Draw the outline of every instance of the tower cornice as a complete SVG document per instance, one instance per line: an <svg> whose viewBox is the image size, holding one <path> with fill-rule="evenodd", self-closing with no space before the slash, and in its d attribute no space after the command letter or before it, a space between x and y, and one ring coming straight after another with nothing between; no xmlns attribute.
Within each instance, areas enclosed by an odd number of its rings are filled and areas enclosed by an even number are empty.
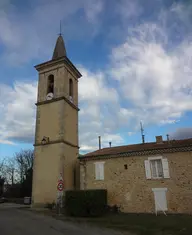
<svg viewBox="0 0 192 235"><path fill-rule="evenodd" d="M34 143L33 147L34 145L34 147L37 146L45 146L55 144L60 144L61 143L66 144L72 147L79 148L77 149L81 148L77 145L75 145L67 141L62 139L57 139L59 140L49 141L48 143L42 144L41 142L37 143L39 142Z"/></svg>
<svg viewBox="0 0 192 235"><path fill-rule="evenodd" d="M34 66L37 71L40 72L42 72L40 71L48 67L63 63L69 67L76 75L79 79L82 75L81 74L73 64L68 58L68 57L65 56L59 59L53 60L52 60L39 64L35 66Z"/></svg>
<svg viewBox="0 0 192 235"><path fill-rule="evenodd" d="M62 100L64 100L72 107L78 111L80 111L80 109L68 99L64 96L56 98L55 98L51 100L46 100L44 101L38 102L34 105L38 106L51 103L54 102Z"/></svg>

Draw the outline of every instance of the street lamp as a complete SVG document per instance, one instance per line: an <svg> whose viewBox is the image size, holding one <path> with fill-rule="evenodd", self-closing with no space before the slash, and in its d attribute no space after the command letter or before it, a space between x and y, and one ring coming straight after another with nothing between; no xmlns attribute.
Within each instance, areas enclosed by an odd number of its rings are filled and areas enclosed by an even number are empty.
<svg viewBox="0 0 192 235"><path fill-rule="evenodd" d="M42 144L44 145L49 142L49 137L45 137L45 135L41 141Z"/></svg>

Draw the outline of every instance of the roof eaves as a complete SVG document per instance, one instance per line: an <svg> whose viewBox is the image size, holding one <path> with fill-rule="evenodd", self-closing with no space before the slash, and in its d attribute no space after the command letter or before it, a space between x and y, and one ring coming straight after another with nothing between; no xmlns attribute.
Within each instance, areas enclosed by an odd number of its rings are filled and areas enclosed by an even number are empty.
<svg viewBox="0 0 192 235"><path fill-rule="evenodd" d="M79 159L84 160L91 160L97 158L97 159L110 158L123 157L136 156L140 156L156 154L167 153L179 152L183 152L192 151L192 144L185 146L180 146L170 147L159 149L142 150L138 151L133 151L121 153L114 154L98 155L83 156Z"/></svg>

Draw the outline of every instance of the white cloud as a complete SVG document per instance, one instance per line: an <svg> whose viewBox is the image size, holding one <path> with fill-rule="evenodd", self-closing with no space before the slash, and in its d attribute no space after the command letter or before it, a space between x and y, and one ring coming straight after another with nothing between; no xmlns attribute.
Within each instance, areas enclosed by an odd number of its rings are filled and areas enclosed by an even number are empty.
<svg viewBox="0 0 192 235"><path fill-rule="evenodd" d="M84 8L86 16L88 21L92 23L97 23L99 18L99 16L103 9L103 1L99 0L92 1L88 0L86 1L85 2L85 6Z"/></svg>
<svg viewBox="0 0 192 235"><path fill-rule="evenodd" d="M62 28L66 38L75 37L76 39L83 36L86 31L89 35L89 37L96 35L97 27L99 27L100 15L103 9L101 1L74 0L68 1L67 0L47 1L40 0L26 11L18 11L18 8L7 1L7 3L2 5L0 12L0 41L4 49L4 53L1 57L2 62L7 63L12 66L20 66L33 59L46 59L50 57L53 49L50 45L54 42L55 44L55 38L59 31L59 22L62 21ZM78 13L82 8L85 14L78 16ZM77 25L77 16L79 20Z"/></svg>
<svg viewBox="0 0 192 235"><path fill-rule="evenodd" d="M140 1L134 0L135 1L127 0L121 0L120 4L118 4L116 10L121 18L124 20L129 20L131 18L137 17L142 13L143 9L140 3L138 2Z"/></svg>
<svg viewBox="0 0 192 235"><path fill-rule="evenodd" d="M117 102L118 100L118 95L117 91L113 88L108 86L108 85L105 81L105 75L102 73L92 73L88 71L81 67L79 67L79 69L81 72L83 76L82 77L79 84L79 94L80 102L85 100L93 102L109 102L107 101L113 102Z"/></svg>
<svg viewBox="0 0 192 235"><path fill-rule="evenodd" d="M16 82L13 87L13 88L3 85L0 86L0 102L1 110L0 119L1 123L0 130L0 142L3 143L12 144L16 141L21 142L19 141L26 142L33 142L34 138L35 114L36 107L35 106L36 97L37 89L37 83Z"/></svg>
<svg viewBox="0 0 192 235"><path fill-rule="evenodd" d="M133 111L137 110L137 117L141 117L146 124L174 123L181 117L184 112L192 110L192 105L191 101L192 97L191 91L192 83L192 61L191 57L192 49L192 44L188 37L187 37L174 48L170 51L167 50L167 43L169 39L161 24L149 23L145 23L132 30L131 29L125 42L114 49L111 56L112 64L112 75L119 83L124 98L130 105L130 107L134 107Z"/></svg>

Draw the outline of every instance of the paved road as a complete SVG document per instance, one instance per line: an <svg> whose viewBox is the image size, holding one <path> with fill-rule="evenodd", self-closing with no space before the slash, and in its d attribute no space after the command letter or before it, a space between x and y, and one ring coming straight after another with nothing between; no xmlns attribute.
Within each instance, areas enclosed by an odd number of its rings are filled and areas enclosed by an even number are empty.
<svg viewBox="0 0 192 235"><path fill-rule="evenodd" d="M70 235L120 235L125 233L97 228L93 228L87 225L79 225L66 221L60 221L48 216L41 215L36 213L25 210L19 209L17 205L9 204L0 204L0 234L3 235L63 235L61 234Z"/></svg>

